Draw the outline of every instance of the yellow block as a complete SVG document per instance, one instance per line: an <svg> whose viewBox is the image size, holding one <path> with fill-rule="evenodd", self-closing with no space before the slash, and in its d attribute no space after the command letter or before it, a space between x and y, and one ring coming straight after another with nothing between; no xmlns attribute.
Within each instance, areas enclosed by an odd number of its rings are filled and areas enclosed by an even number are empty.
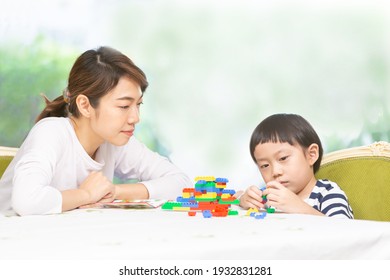
<svg viewBox="0 0 390 280"><path fill-rule="evenodd" d="M246 211L246 216L250 216L251 213L256 213L260 211L256 208L249 208L247 212Z"/></svg>
<svg viewBox="0 0 390 280"><path fill-rule="evenodd" d="M216 178L213 176L199 176L195 178L195 181L203 180L208 181L215 181Z"/></svg>
<svg viewBox="0 0 390 280"><path fill-rule="evenodd" d="M190 207L173 207L172 210L177 211L190 211L191 210Z"/></svg>

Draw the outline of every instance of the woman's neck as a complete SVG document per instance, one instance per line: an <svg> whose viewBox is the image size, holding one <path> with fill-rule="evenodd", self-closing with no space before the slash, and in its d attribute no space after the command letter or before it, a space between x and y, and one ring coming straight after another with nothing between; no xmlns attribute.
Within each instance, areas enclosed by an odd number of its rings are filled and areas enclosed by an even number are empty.
<svg viewBox="0 0 390 280"><path fill-rule="evenodd" d="M73 127L76 135L80 143L91 158L94 159L99 146L104 142L100 140L100 138L94 132L91 128L91 126L89 121L90 120L83 117L78 118L70 117L70 120Z"/></svg>

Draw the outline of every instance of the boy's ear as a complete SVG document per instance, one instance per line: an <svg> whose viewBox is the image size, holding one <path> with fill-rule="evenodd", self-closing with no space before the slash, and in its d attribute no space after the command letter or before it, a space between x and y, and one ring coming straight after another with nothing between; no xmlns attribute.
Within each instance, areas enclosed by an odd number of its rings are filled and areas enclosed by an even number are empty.
<svg viewBox="0 0 390 280"><path fill-rule="evenodd" d="M310 145L307 150L307 156L309 163L309 164L313 166L316 161L318 160L319 156L319 145L314 143Z"/></svg>
<svg viewBox="0 0 390 280"><path fill-rule="evenodd" d="M81 94L77 96L76 101L77 106L80 113L82 115L87 118L89 118L91 114L91 110L92 106L91 106L88 98L84 95Z"/></svg>

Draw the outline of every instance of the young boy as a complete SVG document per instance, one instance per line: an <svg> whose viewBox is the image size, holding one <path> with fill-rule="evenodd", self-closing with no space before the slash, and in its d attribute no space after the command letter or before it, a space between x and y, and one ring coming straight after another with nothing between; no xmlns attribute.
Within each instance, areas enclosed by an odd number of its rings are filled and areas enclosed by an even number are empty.
<svg viewBox="0 0 390 280"><path fill-rule="evenodd" d="M250 150L252 158L257 165L266 184L264 192L255 186L250 186L243 194L238 193L240 200L240 206L246 209L253 208L273 207L286 213L293 213L331 216L353 219L353 212L345 194L336 183L326 180L317 180L314 175L320 167L323 151L320 139L314 129L303 117L293 114L274 114L265 119L255 128L250 141ZM267 202L262 201L264 195Z"/></svg>

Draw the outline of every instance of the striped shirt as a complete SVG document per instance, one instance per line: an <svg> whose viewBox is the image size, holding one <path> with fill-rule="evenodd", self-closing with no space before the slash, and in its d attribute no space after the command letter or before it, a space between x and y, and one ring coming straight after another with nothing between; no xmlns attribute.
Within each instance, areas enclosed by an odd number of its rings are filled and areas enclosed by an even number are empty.
<svg viewBox="0 0 390 280"><path fill-rule="evenodd" d="M346 195L336 183L328 180L317 180L316 184L313 189L309 197L304 201L315 209L319 211L327 216L332 217L336 217L354 219L353 210L349 204L348 199Z"/></svg>

